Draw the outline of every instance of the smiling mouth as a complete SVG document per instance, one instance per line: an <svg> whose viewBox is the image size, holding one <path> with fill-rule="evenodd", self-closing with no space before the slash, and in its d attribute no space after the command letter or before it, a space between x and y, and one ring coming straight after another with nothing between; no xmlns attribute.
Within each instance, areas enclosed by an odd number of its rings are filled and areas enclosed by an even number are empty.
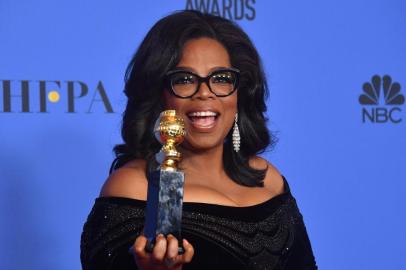
<svg viewBox="0 0 406 270"><path fill-rule="evenodd" d="M198 129L206 129L214 127L214 126L219 115L219 113L211 111L195 111L197 112L192 112L187 114L188 117L193 126Z"/></svg>

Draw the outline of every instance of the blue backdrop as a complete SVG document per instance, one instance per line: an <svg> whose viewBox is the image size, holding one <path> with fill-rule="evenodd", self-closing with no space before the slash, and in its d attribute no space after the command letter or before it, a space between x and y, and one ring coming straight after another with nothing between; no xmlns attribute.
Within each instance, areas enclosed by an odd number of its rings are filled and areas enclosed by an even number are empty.
<svg viewBox="0 0 406 270"><path fill-rule="evenodd" d="M105 179L113 157L112 147L121 141L120 134L121 116L126 100L122 91L125 67L148 29L160 18L175 10L190 8L203 10L233 19L247 31L262 56L271 92L268 102L269 129L277 132L279 142L275 149L264 154L287 178L304 217L320 269L405 269L406 216L405 212L406 198L406 106L402 100L406 86L406 2L400 0L282 1L248 0L102 1L0 0L0 269L80 269L79 245L82 226Z"/></svg>

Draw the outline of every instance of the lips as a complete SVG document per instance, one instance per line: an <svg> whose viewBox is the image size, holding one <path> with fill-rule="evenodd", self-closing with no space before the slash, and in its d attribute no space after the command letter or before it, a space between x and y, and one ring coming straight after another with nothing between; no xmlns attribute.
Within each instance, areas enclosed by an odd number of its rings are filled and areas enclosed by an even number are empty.
<svg viewBox="0 0 406 270"><path fill-rule="evenodd" d="M210 110L201 110L197 111L193 111L186 114L191 123L193 127L199 130L207 131L215 126L217 122L217 119L220 114L217 112Z"/></svg>

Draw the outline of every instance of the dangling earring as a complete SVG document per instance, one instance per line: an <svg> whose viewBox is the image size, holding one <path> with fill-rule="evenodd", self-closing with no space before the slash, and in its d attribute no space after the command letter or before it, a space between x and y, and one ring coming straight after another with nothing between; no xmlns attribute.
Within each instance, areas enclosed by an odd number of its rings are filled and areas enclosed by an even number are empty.
<svg viewBox="0 0 406 270"><path fill-rule="evenodd" d="M240 149L240 139L241 141L239 129L237 124L238 118L238 113L236 113L235 118L235 122L233 127L232 140L233 147L235 152L238 152Z"/></svg>

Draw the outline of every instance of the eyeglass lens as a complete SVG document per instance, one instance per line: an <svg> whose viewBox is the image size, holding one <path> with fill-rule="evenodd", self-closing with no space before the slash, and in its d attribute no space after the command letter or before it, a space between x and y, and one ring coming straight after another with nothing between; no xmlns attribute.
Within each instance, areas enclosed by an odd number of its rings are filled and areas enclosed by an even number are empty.
<svg viewBox="0 0 406 270"><path fill-rule="evenodd" d="M172 74L170 78L172 88L176 95L185 97L193 95L197 90L199 86L199 77L191 73L185 72L177 72L179 73ZM220 71L212 74L208 77L209 87L213 93L220 96L227 95L234 91L234 89L236 82L236 74L231 71Z"/></svg>

